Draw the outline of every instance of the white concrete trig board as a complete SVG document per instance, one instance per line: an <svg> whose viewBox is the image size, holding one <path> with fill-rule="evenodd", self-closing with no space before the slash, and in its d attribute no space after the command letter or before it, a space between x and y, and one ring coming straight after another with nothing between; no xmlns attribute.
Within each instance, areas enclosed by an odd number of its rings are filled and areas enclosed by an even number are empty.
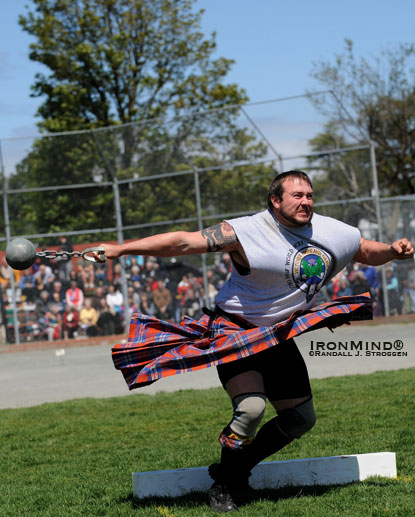
<svg viewBox="0 0 415 517"><path fill-rule="evenodd" d="M395 478L397 474L396 465L396 455L392 452L373 453L282 461L262 462L253 469L249 482L254 489L271 488L280 488L286 486L304 486L345 484L363 480L373 476ZM160 471L138 472L132 474L133 488L133 496L139 499L152 496L173 497L184 495L194 491L207 491L213 482L208 473L207 467L191 468Z"/></svg>

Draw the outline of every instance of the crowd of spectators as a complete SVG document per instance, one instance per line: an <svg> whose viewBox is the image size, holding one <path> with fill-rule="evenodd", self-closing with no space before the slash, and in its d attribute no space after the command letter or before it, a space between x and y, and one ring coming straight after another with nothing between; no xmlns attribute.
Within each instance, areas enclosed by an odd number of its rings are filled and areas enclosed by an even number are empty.
<svg viewBox="0 0 415 517"><path fill-rule="evenodd" d="M51 260L39 257L31 268L22 272L16 283L16 297L20 308L19 315L20 332L22 340L44 340L71 339L81 336L101 336L119 334L125 331L126 302L123 297L121 264L117 261L110 263L94 264L83 259L71 259L66 256ZM202 307L207 304L212 308L216 295L228 277L232 268L229 254L215 255L216 262L207 270L207 294L205 290L202 272L192 264L171 259L158 260L154 257L132 256L124 257L128 292L128 305L129 313L139 312L165 320L178 322L186 315L196 318L202 316ZM374 316L384 316L384 301L380 271L376 268L355 263L336 275L319 293L317 303L335 298L370 291L374 303ZM388 266L386 273L390 314L415 313L415 266L412 261L406 267L397 269L393 263ZM0 342L14 342L14 328L11 311L10 269L5 262L0 266L0 296L2 320ZM61 249L72 252L72 244L63 236L60 240Z"/></svg>
<svg viewBox="0 0 415 517"><path fill-rule="evenodd" d="M364 292L370 292L373 301L374 313L374 317L385 316L385 305L382 279L379 269L372 266L365 265L358 263L352 263L352 265L338 273L324 289L322 294L327 300L345 296L360 294ZM390 315L410 314L415 314L415 265L413 261L398 266L394 263L388 264L386 271L386 286L389 305L389 311Z"/></svg>
<svg viewBox="0 0 415 517"><path fill-rule="evenodd" d="M125 331L126 305L123 294L121 264L117 261L100 264L88 262L81 258L72 260L69 256L60 256L55 259L37 258L32 267L21 272L15 283L21 339L26 341L68 339L86 336L90 337L119 334ZM177 322L186 314L196 318L202 314L202 308L206 303L206 299L202 272L191 263L157 259L153 257L128 256L124 258L128 293L128 308L130 314L138 311L162 319ZM210 305L214 303L214 298L232 270L229 254L214 257L218 260L208 271L208 297ZM10 269L4 263L0 269L3 321L7 342L14 342L11 306ZM67 238L61 237L60 248L69 252L73 251L72 246Z"/></svg>

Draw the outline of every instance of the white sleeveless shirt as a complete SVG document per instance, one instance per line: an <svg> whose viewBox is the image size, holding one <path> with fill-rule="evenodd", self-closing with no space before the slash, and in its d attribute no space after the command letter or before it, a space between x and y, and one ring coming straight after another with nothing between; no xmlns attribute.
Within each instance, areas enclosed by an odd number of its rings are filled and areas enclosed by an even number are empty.
<svg viewBox="0 0 415 517"><path fill-rule="evenodd" d="M225 221L232 226L243 248L249 263L249 274L243 276L233 266L231 275L216 297L216 304L227 312L238 315L257 326L269 326L286 319L296 310L313 307L313 297L325 283L347 265L352 259L359 247L361 234L359 230L335 219L314 213L310 224L296 228L284 227L268 209L251 216L242 217Z"/></svg>

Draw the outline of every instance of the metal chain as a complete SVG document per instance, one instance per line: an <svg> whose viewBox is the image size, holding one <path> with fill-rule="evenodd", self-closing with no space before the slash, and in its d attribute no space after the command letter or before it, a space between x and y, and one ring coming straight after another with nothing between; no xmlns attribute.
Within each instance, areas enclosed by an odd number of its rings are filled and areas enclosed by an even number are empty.
<svg viewBox="0 0 415 517"><path fill-rule="evenodd" d="M82 251L73 251L71 252L67 251L53 250L49 250L37 251L36 254L39 257L43 257L49 259L53 259L57 257L76 258L82 257L84 259L90 262L103 262L106 260L105 253L105 249L102 247L95 247L86 249ZM87 255L90 253L94 253L98 254L99 260L98 260L93 256Z"/></svg>
<svg viewBox="0 0 415 517"><path fill-rule="evenodd" d="M46 258L51 259L58 257L66 257L77 258L82 257L82 253L79 251L68 252L68 251L46 250L42 250L44 251L37 251L36 254L38 257L42 257Z"/></svg>

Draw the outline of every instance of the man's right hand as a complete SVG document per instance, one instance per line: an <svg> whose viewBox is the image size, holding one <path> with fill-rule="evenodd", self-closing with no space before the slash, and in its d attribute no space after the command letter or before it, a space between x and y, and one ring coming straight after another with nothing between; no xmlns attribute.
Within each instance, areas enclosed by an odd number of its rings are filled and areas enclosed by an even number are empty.
<svg viewBox="0 0 415 517"><path fill-rule="evenodd" d="M98 246L104 248L105 252L105 258L108 259L115 259L119 257L121 255L119 246L106 243L105 244L101 244ZM98 262L100 263L105 262L103 261L98 253L94 252L93 255L97 261Z"/></svg>

